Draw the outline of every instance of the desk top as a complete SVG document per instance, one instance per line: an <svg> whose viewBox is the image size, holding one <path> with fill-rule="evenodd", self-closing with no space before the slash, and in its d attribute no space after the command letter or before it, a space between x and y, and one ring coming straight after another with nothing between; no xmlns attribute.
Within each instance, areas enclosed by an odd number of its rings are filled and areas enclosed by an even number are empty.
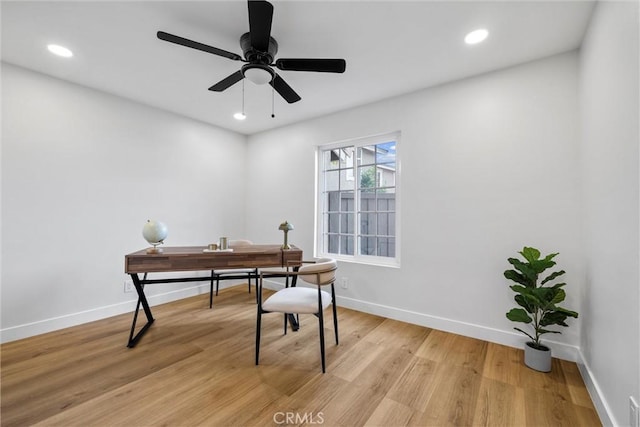
<svg viewBox="0 0 640 427"><path fill-rule="evenodd" d="M215 252L204 252L205 246L165 247L161 248L163 252L155 254L147 254L145 249L129 254L125 256L125 273L165 272L174 271L191 271L217 269L255 267L283 267L291 263L298 263L302 261L302 250L294 246L287 250L283 250L280 245L267 245L253 244L255 245L231 246L232 252L219 251Z"/></svg>

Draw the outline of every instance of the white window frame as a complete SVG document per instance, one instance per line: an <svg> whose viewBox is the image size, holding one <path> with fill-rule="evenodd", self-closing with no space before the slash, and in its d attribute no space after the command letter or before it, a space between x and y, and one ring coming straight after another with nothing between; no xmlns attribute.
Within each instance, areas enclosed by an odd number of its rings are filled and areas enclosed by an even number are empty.
<svg viewBox="0 0 640 427"><path fill-rule="evenodd" d="M387 133L358 138L316 146L316 162L315 197L316 208L315 223L315 240L314 244L316 257L330 257L341 261L393 267L400 267L401 251L401 172L400 147L401 131L396 131ZM324 247L324 197L323 166L323 158L322 153L328 150L345 147L354 147L354 157L357 155L357 148L380 144L395 140L396 145L395 198L395 257L364 255L359 254L359 237L360 233L359 212L358 182L355 183L354 198L354 255L337 254L326 251ZM358 165L354 158L354 176L356 174Z"/></svg>

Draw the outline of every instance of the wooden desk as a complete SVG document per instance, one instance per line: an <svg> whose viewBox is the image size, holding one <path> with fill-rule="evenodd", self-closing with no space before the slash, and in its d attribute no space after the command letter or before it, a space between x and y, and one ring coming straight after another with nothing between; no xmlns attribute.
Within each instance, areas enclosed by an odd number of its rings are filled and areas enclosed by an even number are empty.
<svg viewBox="0 0 640 427"><path fill-rule="evenodd" d="M258 267L285 267L289 265L300 265L302 258L302 250L294 246L288 250L281 249L281 245L250 245L234 247L232 252L204 252L205 246L181 247L162 247L163 252L156 254L147 254L145 249L129 254L125 256L125 273L130 274L138 296L138 300L132 324L127 347L134 347L154 321L144 290L145 284L203 281L213 280L213 276L153 279L147 279L147 273L158 272L197 271L204 270ZM148 320L138 333L134 335L140 304ZM139 277L138 273L144 273L143 279Z"/></svg>

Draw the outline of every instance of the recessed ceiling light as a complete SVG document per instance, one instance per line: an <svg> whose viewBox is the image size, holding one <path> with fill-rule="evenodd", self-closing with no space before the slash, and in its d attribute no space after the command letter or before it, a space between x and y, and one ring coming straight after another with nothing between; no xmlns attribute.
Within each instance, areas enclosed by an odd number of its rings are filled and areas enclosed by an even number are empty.
<svg viewBox="0 0 640 427"><path fill-rule="evenodd" d="M246 118L246 116L241 112L236 112L233 117L237 120L245 120Z"/></svg>
<svg viewBox="0 0 640 427"><path fill-rule="evenodd" d="M68 58L73 56L73 53L68 48L58 45L53 44L49 44L47 47L50 52L54 54L59 56Z"/></svg>
<svg viewBox="0 0 640 427"><path fill-rule="evenodd" d="M467 34L464 39L467 44L476 44L481 42L484 41L487 37L489 33L486 29L477 29Z"/></svg>

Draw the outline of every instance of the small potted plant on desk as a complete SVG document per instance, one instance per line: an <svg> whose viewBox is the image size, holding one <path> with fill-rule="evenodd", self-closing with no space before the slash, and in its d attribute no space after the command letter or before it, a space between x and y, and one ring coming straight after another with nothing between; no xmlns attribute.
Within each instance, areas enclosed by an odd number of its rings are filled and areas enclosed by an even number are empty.
<svg viewBox="0 0 640 427"><path fill-rule="evenodd" d="M517 294L514 298L516 303L522 308L514 308L505 314L509 320L529 324L533 327L533 333L527 332L517 327L513 328L532 339L525 344L525 365L538 371L547 372L551 371L551 352L549 348L540 342L541 335L549 333L561 333L560 331L550 330L546 328L553 325L568 327L565 321L568 317L578 318L578 313L556 305L565 300L566 293L563 288L567 283L558 283L551 285L551 281L564 274L564 270L552 272L538 283L539 277L546 270L556 265L553 259L559 253L552 253L541 259L539 250L531 247L525 247L519 253L526 261L522 261L516 258L508 258L508 262L515 268L504 272L506 278L517 283L509 287Z"/></svg>

